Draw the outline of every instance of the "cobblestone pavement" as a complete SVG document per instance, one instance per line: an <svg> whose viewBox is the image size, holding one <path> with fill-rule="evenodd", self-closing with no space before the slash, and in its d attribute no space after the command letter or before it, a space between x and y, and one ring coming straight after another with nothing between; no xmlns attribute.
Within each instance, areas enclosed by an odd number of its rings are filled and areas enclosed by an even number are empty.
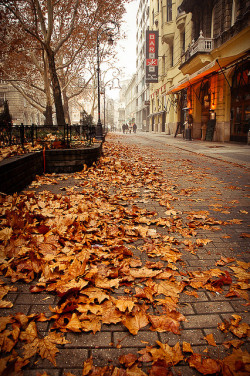
<svg viewBox="0 0 250 376"><path fill-rule="evenodd" d="M181 260L176 263L178 269L185 273L217 268L216 264L221 257L234 259L250 263L249 242L249 204L249 173L245 166L232 163L182 149L174 143L166 145L164 138L153 139L139 135L109 135L104 145L104 156L110 142L117 147L117 161L125 160L132 164L135 157L138 169L149 163L156 174L160 174L170 187L173 198L169 210L175 211L184 221L192 213L202 213L207 211L215 221L231 222L227 225L217 225L208 230L197 226L195 239L209 239L208 243L200 247L196 253L181 249ZM159 332L149 330L150 325L142 328L135 337L121 324L102 325L102 329L94 335L90 333L66 333L66 338L71 342L61 347L56 359L57 367L37 356L24 371L24 376L35 376L38 372L42 373L46 371L50 376L62 376L69 372L76 376L82 375L83 361L92 356L96 366L103 366L112 362L118 366L118 357L123 354L134 353L148 345L153 346L157 340L172 346L179 342L188 341L196 353L205 354L215 358L223 358L229 353L222 343L235 338L230 332L222 333L218 328L218 323L231 319L234 314L241 316L243 321L249 323L249 308L243 298L239 297L225 298L230 286L224 285L222 293L214 293L206 289L197 289L198 296L181 293L178 310L188 319L181 323L181 334L177 335L170 332ZM0 310L1 316L19 312L27 314L43 312L49 313L49 306L54 306L58 300L56 296L48 293L30 294L28 284L17 282L18 292L9 292L6 298L14 303L13 308ZM136 205L154 212L159 216L166 216L166 208L148 194L148 186L153 182L146 182L137 193ZM57 185L42 185L34 189L40 192L45 189L55 193L65 194L64 190L77 185L75 175L64 180L59 180ZM197 370L191 369L184 361L172 368L174 375L201 375ZM150 259L137 249L143 242L139 240L135 243L134 256L141 259L143 264ZM156 228L162 234L176 237L176 246L178 249L178 237L182 238L180 234L169 234L166 227ZM209 346L204 337L212 332L217 346ZM39 332L48 333L49 322L39 323ZM220 269L232 272L230 266L237 263L226 264ZM243 350L247 349L249 343L244 339ZM115 293L120 294L124 290L120 289ZM142 369L147 373L147 365ZM122 151L119 155L119 146ZM191 238L187 235L187 241Z"/></svg>

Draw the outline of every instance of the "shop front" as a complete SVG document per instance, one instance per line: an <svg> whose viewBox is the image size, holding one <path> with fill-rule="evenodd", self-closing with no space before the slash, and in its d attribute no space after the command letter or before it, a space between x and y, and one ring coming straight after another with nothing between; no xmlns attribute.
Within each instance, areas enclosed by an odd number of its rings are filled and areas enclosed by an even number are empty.
<svg viewBox="0 0 250 376"><path fill-rule="evenodd" d="M230 132L230 140L240 142L247 142L248 134L250 127L250 73L249 69L250 67L250 62L246 61L245 63L236 66L232 79L231 100L231 109Z"/></svg>

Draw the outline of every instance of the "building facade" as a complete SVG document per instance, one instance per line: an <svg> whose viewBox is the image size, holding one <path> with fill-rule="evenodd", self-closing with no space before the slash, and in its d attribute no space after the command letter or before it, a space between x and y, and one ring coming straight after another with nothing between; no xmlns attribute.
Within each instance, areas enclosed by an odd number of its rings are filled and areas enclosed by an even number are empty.
<svg viewBox="0 0 250 376"><path fill-rule="evenodd" d="M14 125L20 125L22 122L24 125L39 124L44 124L44 116L34 107L20 94L18 90L16 90L9 82L2 80L0 82L0 108L2 108L4 101L8 101L9 110L12 117L12 121Z"/></svg>
<svg viewBox="0 0 250 376"><path fill-rule="evenodd" d="M129 82L126 87L125 92L125 117L126 123L130 123L135 122L136 118L136 108L137 88L137 76L138 75L134 74Z"/></svg>
<svg viewBox="0 0 250 376"><path fill-rule="evenodd" d="M157 84L150 84L150 94L151 106L150 111L151 131L175 134L178 124L190 129L192 138L219 141L234 141L247 142L250 115L249 78L250 0L206 0L199 2L192 0L173 1L165 0L150 0L150 28L159 30L160 39L159 48L159 78Z"/></svg>
<svg viewBox="0 0 250 376"><path fill-rule="evenodd" d="M138 129L144 131L149 131L149 103L149 84L146 84L145 73L145 37L146 31L149 26L149 8L150 0L140 0L137 13L136 20L136 27L137 31L136 36L136 72L137 76L136 91L136 119L135 119Z"/></svg>

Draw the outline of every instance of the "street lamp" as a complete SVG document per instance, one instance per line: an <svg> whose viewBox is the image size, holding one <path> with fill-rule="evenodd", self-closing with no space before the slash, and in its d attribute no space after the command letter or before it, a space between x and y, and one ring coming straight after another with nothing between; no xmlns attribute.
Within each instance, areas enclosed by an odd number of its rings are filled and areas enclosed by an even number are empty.
<svg viewBox="0 0 250 376"><path fill-rule="evenodd" d="M121 89L120 83L118 75L121 74L120 69L116 67L111 67L104 73L108 73L106 72L111 69L115 69L117 71L112 73L113 78L107 81L102 83L102 87L101 92L104 96L103 106L104 120L103 129L104 127L104 133L106 130L106 87L109 87L110 90L115 89ZM117 83L115 85L115 83L117 79Z"/></svg>
<svg viewBox="0 0 250 376"><path fill-rule="evenodd" d="M103 132L101 120L100 101L100 60L99 56L100 38L101 36L104 32L109 33L108 42L109 45L113 45L113 37L112 31L116 29L116 28L119 29L118 24L114 21L108 21L107 23L111 23L115 27L110 27L103 29L99 34L99 31L106 23L102 24L98 30L97 35L97 82L98 94L97 92L98 98L98 119L96 129L96 138L102 140L103 138Z"/></svg>

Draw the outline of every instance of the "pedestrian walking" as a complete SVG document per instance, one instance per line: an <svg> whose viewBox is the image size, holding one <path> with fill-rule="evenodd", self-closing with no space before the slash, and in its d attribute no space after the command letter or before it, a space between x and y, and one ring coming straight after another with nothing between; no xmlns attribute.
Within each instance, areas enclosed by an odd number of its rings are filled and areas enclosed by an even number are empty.
<svg viewBox="0 0 250 376"><path fill-rule="evenodd" d="M133 132L136 133L137 127L136 123L134 123L133 126Z"/></svg>
<svg viewBox="0 0 250 376"><path fill-rule="evenodd" d="M125 134L126 126L124 123L122 126L123 133Z"/></svg>

